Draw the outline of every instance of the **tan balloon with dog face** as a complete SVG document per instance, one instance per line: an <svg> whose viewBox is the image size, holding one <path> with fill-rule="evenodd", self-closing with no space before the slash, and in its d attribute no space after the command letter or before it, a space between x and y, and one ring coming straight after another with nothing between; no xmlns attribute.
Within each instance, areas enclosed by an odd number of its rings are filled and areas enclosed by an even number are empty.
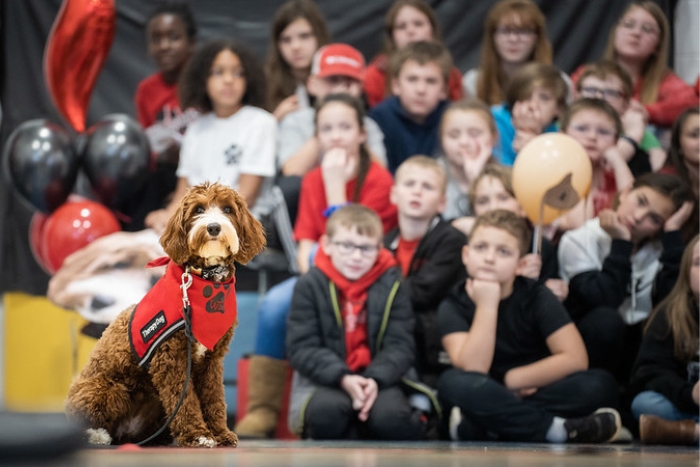
<svg viewBox="0 0 700 467"><path fill-rule="evenodd" d="M518 153L513 168L512 179L515 195L528 217L534 224L548 225L572 208L582 199L586 197L591 186L592 170L590 160L584 148L570 136L559 133L545 133L534 138Z"/></svg>

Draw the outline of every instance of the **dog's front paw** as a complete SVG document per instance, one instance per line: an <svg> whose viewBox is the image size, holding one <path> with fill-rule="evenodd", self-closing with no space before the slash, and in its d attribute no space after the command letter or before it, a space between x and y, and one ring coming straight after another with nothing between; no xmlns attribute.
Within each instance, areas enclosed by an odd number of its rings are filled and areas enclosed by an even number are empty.
<svg viewBox="0 0 700 467"><path fill-rule="evenodd" d="M203 447L211 448L216 447L217 443L214 439L203 436L202 436L197 439L198 446Z"/></svg>
<svg viewBox="0 0 700 467"><path fill-rule="evenodd" d="M87 440L89 444L98 445L110 445L112 441L112 438L105 428L99 428L95 429L91 428L86 430Z"/></svg>
<svg viewBox="0 0 700 467"><path fill-rule="evenodd" d="M179 446L186 447L201 447L212 448L216 447L217 443L211 436L198 436L187 436L178 438L177 443Z"/></svg>
<svg viewBox="0 0 700 467"><path fill-rule="evenodd" d="M238 438L236 434L229 430L225 431L215 435L215 439L218 446L227 447L236 447L238 444Z"/></svg>

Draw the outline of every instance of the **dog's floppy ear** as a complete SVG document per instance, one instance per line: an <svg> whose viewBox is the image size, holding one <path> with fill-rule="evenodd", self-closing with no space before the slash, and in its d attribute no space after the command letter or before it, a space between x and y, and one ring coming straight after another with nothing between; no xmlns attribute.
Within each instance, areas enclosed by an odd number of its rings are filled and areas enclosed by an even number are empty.
<svg viewBox="0 0 700 467"><path fill-rule="evenodd" d="M187 240L185 213L187 206L186 200L187 196L186 194L173 216L169 220L165 230L160 240L160 243L166 253L176 264L181 265L187 261L189 257L189 250Z"/></svg>
<svg viewBox="0 0 700 467"><path fill-rule="evenodd" d="M238 208L239 215L238 222L239 226L238 231L238 235L240 244L239 249L234 258L238 262L242 264L246 264L256 256L259 252L263 250L266 244L266 239L263 228L260 222L252 215L245 202L240 196L236 196L236 201Z"/></svg>

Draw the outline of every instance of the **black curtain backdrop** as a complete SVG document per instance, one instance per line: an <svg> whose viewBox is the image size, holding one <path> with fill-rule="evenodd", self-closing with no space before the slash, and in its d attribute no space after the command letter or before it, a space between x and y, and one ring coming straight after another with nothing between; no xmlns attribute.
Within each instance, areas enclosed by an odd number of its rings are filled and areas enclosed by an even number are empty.
<svg viewBox="0 0 700 467"><path fill-rule="evenodd" d="M0 105L2 109L0 140L2 148L11 131L27 119L45 118L66 125L52 104L43 77L42 62L45 43L61 4L61 0L0 0ZM109 113L126 113L134 116L133 96L138 82L156 69L147 56L144 31L145 19L156 2L152 0L115 0L117 20L115 38L90 101L87 126ZM549 37L555 50L555 63L567 73L581 64L597 60L602 54L610 29L631 0L535 0L547 17ZM28 239L28 228L33 212L23 206L10 190L4 178L0 178L0 292L21 291L38 295L45 294L49 278L33 260ZM198 42L220 37L232 37L246 42L263 58L266 54L271 17L284 0L189 0L199 27ZM359 49L369 62L381 47L383 18L393 0L317 0L325 15L333 41L349 43ZM452 53L457 67L464 72L478 64L483 26L487 12L496 0L429 0L440 21L445 43ZM672 14L677 0L657 0L673 25Z"/></svg>

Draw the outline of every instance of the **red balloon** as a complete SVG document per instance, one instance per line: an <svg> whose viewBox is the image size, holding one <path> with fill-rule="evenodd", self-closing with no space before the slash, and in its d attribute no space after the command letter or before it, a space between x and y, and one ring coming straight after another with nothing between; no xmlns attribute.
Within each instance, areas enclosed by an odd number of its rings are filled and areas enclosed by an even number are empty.
<svg viewBox="0 0 700 467"><path fill-rule="evenodd" d="M48 216L40 212L36 212L32 217L29 228L29 241L30 249L35 260L42 268L45 272L49 273L48 263L43 251L42 246L43 233L48 220Z"/></svg>
<svg viewBox="0 0 700 467"><path fill-rule="evenodd" d="M76 131L84 132L89 99L100 71L106 59L114 37L115 25L115 11L114 0L64 0L49 36L45 51L44 64L44 72L49 92L55 104L60 112Z"/></svg>
<svg viewBox="0 0 700 467"><path fill-rule="evenodd" d="M98 238L121 230L117 219L111 211L99 203L87 200L75 201L69 200L49 216L43 229L41 245L40 250L46 261L46 266L51 274L55 273L62 265L65 258Z"/></svg>

